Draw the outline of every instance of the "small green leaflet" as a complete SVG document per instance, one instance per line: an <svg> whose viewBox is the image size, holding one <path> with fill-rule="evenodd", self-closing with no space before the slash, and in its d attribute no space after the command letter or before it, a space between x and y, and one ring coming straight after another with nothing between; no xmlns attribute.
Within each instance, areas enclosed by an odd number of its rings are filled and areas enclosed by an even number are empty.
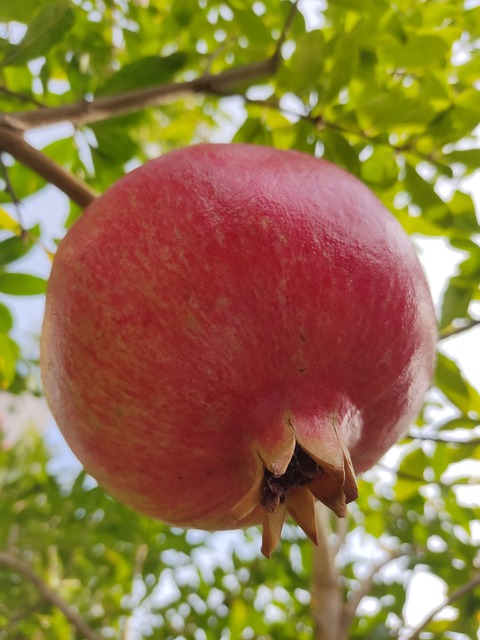
<svg viewBox="0 0 480 640"><path fill-rule="evenodd" d="M113 75L101 86L97 92L97 96L112 95L163 84L172 81L176 72L180 70L185 64L188 58L187 54L182 52L177 52L164 57L156 56L151 56L136 60L126 65Z"/></svg>
<svg viewBox="0 0 480 640"><path fill-rule="evenodd" d="M9 387L14 380L16 371L15 367L18 354L18 348L16 343L8 336L4 333L0 331L0 388L5 389Z"/></svg>
<svg viewBox="0 0 480 640"><path fill-rule="evenodd" d="M52 46L63 39L74 23L74 12L69 2L61 0L59 2L47 4L36 14L30 23L24 37L19 44L12 46L4 59L0 63L0 69L9 66L19 66L35 58L45 55Z"/></svg>
<svg viewBox="0 0 480 640"><path fill-rule="evenodd" d="M41 294L45 293L46 285L46 280L29 274L21 273L16 273L4 272L0 274L0 292L9 295L24 295L24 296Z"/></svg>
<svg viewBox="0 0 480 640"><path fill-rule="evenodd" d="M10 311L7 306L0 302L0 332L8 333L12 329L13 325L13 317Z"/></svg>

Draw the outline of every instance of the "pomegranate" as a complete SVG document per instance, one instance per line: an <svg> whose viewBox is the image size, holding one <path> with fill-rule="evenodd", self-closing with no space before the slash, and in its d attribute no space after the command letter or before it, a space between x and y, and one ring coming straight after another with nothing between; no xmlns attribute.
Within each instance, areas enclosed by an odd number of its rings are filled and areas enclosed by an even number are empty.
<svg viewBox="0 0 480 640"><path fill-rule="evenodd" d="M345 516L346 504L357 497L355 474L370 468L405 431L421 405L432 376L436 333L434 311L425 278L410 241L394 218L361 182L332 164L300 153L256 146L206 144L171 152L126 175L88 207L60 244L49 282L41 346L43 379L48 403L69 445L85 467L109 493L139 511L178 526L216 530L263 524L263 553L268 556L278 543L285 516L291 515L311 539L317 540L314 501L321 500L339 516Z"/></svg>

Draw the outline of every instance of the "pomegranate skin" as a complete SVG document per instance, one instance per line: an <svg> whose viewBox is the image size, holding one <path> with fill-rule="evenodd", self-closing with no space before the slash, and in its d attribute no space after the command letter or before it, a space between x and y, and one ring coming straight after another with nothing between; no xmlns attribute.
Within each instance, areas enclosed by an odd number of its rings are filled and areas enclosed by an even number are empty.
<svg viewBox="0 0 480 640"><path fill-rule="evenodd" d="M342 487L343 503L353 498L349 457L357 474L371 467L406 430L419 409L432 377L436 335L435 314L425 278L410 241L395 219L362 183L336 166L303 154L256 146L206 144L171 152L126 175L89 206L60 244L49 281L41 345L42 374L48 403L68 444L85 467L109 493L137 510L176 525L212 529L227 529L265 521L265 513L276 509L261 502L266 469L273 479L283 476L297 445L320 465L322 477Z"/></svg>

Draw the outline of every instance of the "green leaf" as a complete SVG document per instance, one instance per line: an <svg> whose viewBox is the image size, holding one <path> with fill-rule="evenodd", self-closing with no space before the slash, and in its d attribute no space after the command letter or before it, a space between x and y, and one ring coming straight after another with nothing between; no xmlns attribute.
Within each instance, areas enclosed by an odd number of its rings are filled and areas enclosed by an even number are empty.
<svg viewBox="0 0 480 640"><path fill-rule="evenodd" d="M15 185L15 190L17 198L21 201L27 197L38 191L45 186L46 181L33 171L27 168L18 162L15 162L9 169L9 177L11 184ZM11 203L11 196L5 192L0 191L0 201ZM2 223L8 224L8 222L2 214L2 210L0 210L0 228L2 228ZM20 227L17 222L16 230L12 229L16 233L20 233ZM11 221L14 219L9 216Z"/></svg>
<svg viewBox="0 0 480 640"><path fill-rule="evenodd" d="M416 233L428 236L439 236L444 237L447 232L444 226L440 226L428 220L423 216L413 216L404 210L394 212L396 217L406 232L410 235Z"/></svg>
<svg viewBox="0 0 480 640"><path fill-rule="evenodd" d="M18 273L2 272L0 275L0 292L10 295L19 295L21 296L36 295L45 293L46 287L46 281L42 278L28 274Z"/></svg>
<svg viewBox="0 0 480 640"><path fill-rule="evenodd" d="M423 478L425 468L428 462L428 458L421 447L415 449L404 457L399 467L400 472L419 479Z"/></svg>
<svg viewBox="0 0 480 640"><path fill-rule="evenodd" d="M38 8L51 0L22 0L21 2L18 0L3 0L0 4L0 21L16 21L22 23L28 23L32 16Z"/></svg>
<svg viewBox="0 0 480 640"><path fill-rule="evenodd" d="M413 167L407 163L406 168L405 181L405 185L414 202L422 209L424 217L429 221L442 227L449 227L452 223L450 211L445 203L435 191L435 185L421 177Z"/></svg>
<svg viewBox="0 0 480 640"><path fill-rule="evenodd" d="M333 162L342 166L354 174L359 175L361 170L360 164L357 153L345 137L337 132L327 128L322 134L321 138L324 143L325 149L325 157Z"/></svg>
<svg viewBox="0 0 480 640"><path fill-rule="evenodd" d="M45 55L49 49L63 39L74 23L75 15L70 3L66 0L60 0L59 2L47 4L32 19L25 35L19 44L11 47L10 51L0 64L0 68L23 65L30 60Z"/></svg>
<svg viewBox="0 0 480 640"><path fill-rule="evenodd" d="M338 93L341 89L347 86L358 63L358 46L353 34L344 34L339 37L335 47L333 68L328 72L325 89L321 97L321 102L329 103Z"/></svg>
<svg viewBox="0 0 480 640"><path fill-rule="evenodd" d="M468 317L468 310L470 302L472 298L472 289L464 286L458 286L458 275L450 279L448 287L444 294L441 314L440 329L443 329L451 324L455 319Z"/></svg>
<svg viewBox="0 0 480 640"><path fill-rule="evenodd" d="M468 135L470 135L472 129L478 125L478 114L480 107L480 91L474 87L473 88L469 88L462 92L456 99L455 103L458 108L456 112L457 118L462 120L464 124L468 127ZM456 126L460 126L460 123L455 122Z"/></svg>
<svg viewBox="0 0 480 640"><path fill-rule="evenodd" d="M155 56L151 56L140 59L123 66L117 73L112 76L97 90L96 95L99 96L116 94L153 86L164 84L172 80L177 72L184 66L188 59L188 54L181 52L177 52L165 57Z"/></svg>
<svg viewBox="0 0 480 640"><path fill-rule="evenodd" d="M297 91L302 94L307 91L318 86L323 74L324 64L323 56L325 43L324 37L321 31L316 30L302 35L298 40L296 48L291 60L280 68L279 75L279 82L281 86L293 91Z"/></svg>
<svg viewBox="0 0 480 640"><path fill-rule="evenodd" d="M330 0L329 4L333 6L337 6L343 9L347 9L357 11L363 11L367 9L370 4L370 0Z"/></svg>
<svg viewBox="0 0 480 640"><path fill-rule="evenodd" d="M381 91L357 106L356 112L363 129L371 130L382 134L387 130L398 127L406 128L410 131L415 132L423 131L425 127L435 117L435 110L428 102L408 97L402 90Z"/></svg>
<svg viewBox="0 0 480 640"><path fill-rule="evenodd" d="M448 204L448 208L452 214L452 221L455 227L461 230L472 232L479 232L479 226L475 211L475 205L472 198L469 194L460 191L456 191Z"/></svg>
<svg viewBox="0 0 480 640"><path fill-rule="evenodd" d="M42 153L55 160L56 163L61 165L66 168L70 169L75 159L75 153L74 142L72 138L61 138L53 142L42 148Z"/></svg>
<svg viewBox="0 0 480 640"><path fill-rule="evenodd" d="M31 249L33 245L32 241L28 236L24 237L15 236L0 242L0 268L26 255Z"/></svg>
<svg viewBox="0 0 480 640"><path fill-rule="evenodd" d="M428 462L428 458L422 448L417 448L405 456L399 467L397 480L394 487L395 497L400 502L409 500L418 494L419 488L424 485L424 474L425 468Z"/></svg>
<svg viewBox="0 0 480 640"><path fill-rule="evenodd" d="M422 71L426 68L433 67L443 67L446 63L447 58L450 48L446 42L439 35L423 34L413 34L408 37L407 42L403 43L390 35L386 36L379 41L378 45L379 59L385 64L394 66L398 68L410 70L418 70Z"/></svg>
<svg viewBox="0 0 480 640"><path fill-rule="evenodd" d="M92 149L92 155L95 162L96 156L102 157L105 161L115 167L122 162L126 162L134 155L138 148L136 144L117 120L115 119L103 122L95 123L91 128L95 135L98 147Z"/></svg>
<svg viewBox="0 0 480 640"><path fill-rule="evenodd" d="M271 142L271 137L270 133L259 118L253 118L251 117L246 120L236 133L233 142L245 142L255 144L269 145Z"/></svg>
<svg viewBox="0 0 480 640"><path fill-rule="evenodd" d="M462 416L462 417L449 420L441 425L438 430L445 431L452 431L456 429L473 429L478 426L478 420L476 420L467 416Z"/></svg>
<svg viewBox="0 0 480 640"><path fill-rule="evenodd" d="M475 411L480 414L480 397L478 392L464 379L458 366L455 362L443 354L438 352L435 380L439 388L454 405L458 407L463 414L467 415L471 411Z"/></svg>
<svg viewBox="0 0 480 640"><path fill-rule="evenodd" d="M459 67L458 72L460 79L464 82L468 84L472 84L477 81L480 76L480 51L476 50L477 51L472 51L470 59Z"/></svg>
<svg viewBox="0 0 480 640"><path fill-rule="evenodd" d="M0 387L4 389L8 388L14 380L16 371L16 360L18 356L18 345L8 336L4 332L0 331Z"/></svg>
<svg viewBox="0 0 480 640"><path fill-rule="evenodd" d="M431 465L435 475L435 479L440 479L442 475L448 467L449 463L448 453L446 445L442 443L441 445L440 443L435 446L435 450L433 455L431 458Z"/></svg>
<svg viewBox="0 0 480 640"><path fill-rule="evenodd" d="M477 170L480 166L480 148L471 148L469 149L462 149L453 151L446 153L443 157L446 162L450 164L457 163L464 165L467 170Z"/></svg>
<svg viewBox="0 0 480 640"><path fill-rule="evenodd" d="M368 159L361 163L361 176L363 180L378 189L388 189L395 185L398 180L399 167L396 162L395 155L389 147L377 147Z"/></svg>
<svg viewBox="0 0 480 640"><path fill-rule="evenodd" d="M10 311L7 306L0 302L0 331L7 333L12 329L13 325L13 317Z"/></svg>
<svg viewBox="0 0 480 640"><path fill-rule="evenodd" d="M260 45L264 48L272 39L272 35L270 31L259 17L248 7L248 10L239 10L235 11L235 19L238 24L240 33L248 38L251 45L255 46Z"/></svg>
<svg viewBox="0 0 480 640"><path fill-rule="evenodd" d="M441 71L433 69L429 69L429 71L425 73L421 83L422 96L428 97L428 102L435 107L436 112L441 112L450 108L452 101L452 91L447 79Z"/></svg>

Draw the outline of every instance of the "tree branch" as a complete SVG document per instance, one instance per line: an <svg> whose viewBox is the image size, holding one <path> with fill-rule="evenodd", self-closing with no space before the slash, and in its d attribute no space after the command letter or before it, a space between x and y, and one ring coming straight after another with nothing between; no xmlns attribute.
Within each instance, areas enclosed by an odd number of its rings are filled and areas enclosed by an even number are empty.
<svg viewBox="0 0 480 640"><path fill-rule="evenodd" d="M279 64L276 58L272 57L264 61L230 69L216 75L206 74L190 81L171 83L139 90L98 98L91 101L83 101L69 105L5 114L0 117L0 124L9 125L24 131L35 128L67 121L76 126L81 126L141 110L148 107L158 106L186 96L198 93L208 93L222 95L234 95L238 92L231 87L238 84L254 81L274 74Z"/></svg>
<svg viewBox="0 0 480 640"><path fill-rule="evenodd" d="M280 63L280 57L275 52L274 56L264 61L227 70L216 75L206 74L192 81L166 84L155 87L99 98L90 102L84 101L70 105L4 114L0 114L0 151L5 151L49 182L56 186L83 209L98 196L91 188L23 139L22 133L30 129L67 121L76 127L170 102L183 96L198 93L208 93L221 96L237 94L235 85L254 81L274 74Z"/></svg>
<svg viewBox="0 0 480 640"><path fill-rule="evenodd" d="M0 125L0 151L7 152L20 162L34 171L48 182L56 186L83 209L98 196L90 187L59 165L53 160L31 145L24 139L20 132L16 131L9 126Z"/></svg>
<svg viewBox="0 0 480 640"><path fill-rule="evenodd" d="M423 621L407 636L405 640L416 640L419 638L420 634L428 625L437 614L457 600L480 584L480 573L467 583L449 595L445 601L433 609Z"/></svg>
<svg viewBox="0 0 480 640"><path fill-rule="evenodd" d="M450 326L446 328L440 333L438 337L438 342L446 339L460 334L464 332L474 328L480 326L480 319L472 319L472 320L461 326L460 327Z"/></svg>
<svg viewBox="0 0 480 640"><path fill-rule="evenodd" d="M95 633L80 615L66 602L55 592L31 569L29 565L20 559L8 553L0 552L0 564L16 573L21 575L37 588L42 597L58 608L65 616L68 620L77 630L81 637L87 640L100 640L99 636Z"/></svg>
<svg viewBox="0 0 480 640"><path fill-rule="evenodd" d="M221 96L238 94L237 85L274 75L281 61L281 48L298 9L298 0L295 0L288 15L274 53L271 57L263 61L230 69L215 75L207 73L191 81L165 84L158 86L95 99L91 101L82 101L74 104L5 114L0 114L0 151L6 151L19 161L56 186L83 208L95 199L96 195L88 186L24 140L22 133L30 129L67 121L76 127L96 122L170 102L183 96L201 93L208 93Z"/></svg>
<svg viewBox="0 0 480 640"><path fill-rule="evenodd" d="M316 510L318 537L318 545L313 548L313 571L311 593L311 605L315 628L314 640L340 640L338 634L342 607L341 596L341 590L338 572L335 566L332 550L327 538L328 518L327 508L322 503L316 503Z"/></svg>
<svg viewBox="0 0 480 640"><path fill-rule="evenodd" d="M276 49L272 59L276 60L278 64L281 57L281 50L284 43L287 37L291 27L294 19L298 11L299 0L295 0L292 5L288 14L280 37L277 42Z"/></svg>
<svg viewBox="0 0 480 640"><path fill-rule="evenodd" d="M141 110L148 107L159 106L186 95L201 93L208 93L220 95L236 95L238 92L231 88L235 85L257 80L275 74L281 62L281 50L298 10L299 0L294 0L287 17L273 55L266 60L230 69L215 75L207 73L191 81L165 84L158 86L95 99L91 101L83 101L70 105L49 108L43 106L39 109L0 115L0 125L8 125L23 131L30 129L68 121L76 127ZM9 89L0 87L4 92Z"/></svg>

